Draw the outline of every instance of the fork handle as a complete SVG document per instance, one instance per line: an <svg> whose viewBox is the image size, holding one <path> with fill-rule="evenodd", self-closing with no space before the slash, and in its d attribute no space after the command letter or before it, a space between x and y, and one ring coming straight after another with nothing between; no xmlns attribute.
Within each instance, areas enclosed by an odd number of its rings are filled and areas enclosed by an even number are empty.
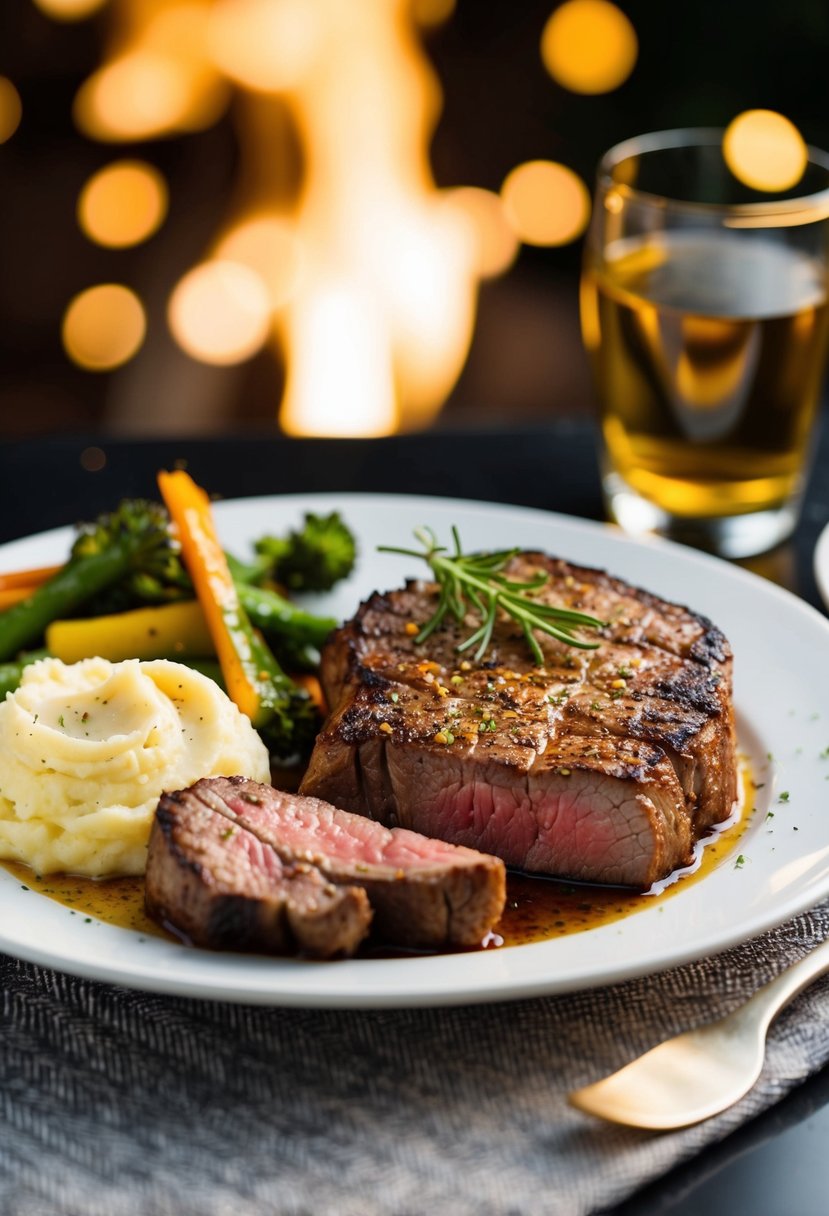
<svg viewBox="0 0 829 1216"><path fill-rule="evenodd" d="M823 943L756 992L742 1008L741 1012L745 1021L751 1021L764 1033L778 1013L811 983L829 970L829 938Z"/></svg>

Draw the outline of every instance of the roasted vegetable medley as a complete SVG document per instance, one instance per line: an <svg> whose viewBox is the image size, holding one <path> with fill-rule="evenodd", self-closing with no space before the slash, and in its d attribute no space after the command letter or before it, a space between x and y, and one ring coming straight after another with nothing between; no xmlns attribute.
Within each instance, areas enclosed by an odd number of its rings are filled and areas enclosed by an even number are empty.
<svg viewBox="0 0 829 1216"><path fill-rule="evenodd" d="M310 613L289 597L294 593L327 591L352 571L356 557L355 538L337 512L327 515L305 514L302 526L284 536L264 535L254 543L252 555L228 554L220 546L209 497L185 471L158 474L163 504L131 499L92 522L81 524L65 565L0 575L0 697L18 686L24 665L50 654L68 663L96 655L110 660L172 658L215 677L261 733L275 759L305 755L319 726L319 699L310 674L317 668L319 648L338 621Z"/></svg>

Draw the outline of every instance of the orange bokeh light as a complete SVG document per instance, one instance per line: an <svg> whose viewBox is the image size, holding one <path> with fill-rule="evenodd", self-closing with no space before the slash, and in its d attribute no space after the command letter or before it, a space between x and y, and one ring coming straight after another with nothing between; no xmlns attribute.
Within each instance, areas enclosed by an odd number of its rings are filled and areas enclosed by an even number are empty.
<svg viewBox="0 0 829 1216"><path fill-rule="evenodd" d="M571 169L556 162L537 160L518 165L504 181L501 193L506 211L516 233L524 243L541 246L559 246L574 240L584 231L590 217L590 196L585 184Z"/></svg>
<svg viewBox="0 0 829 1216"><path fill-rule="evenodd" d="M146 320L143 306L134 292L120 284L99 284L78 294L70 303L63 318L62 335L65 350L71 360L87 370L108 371L121 365L133 357L142 344L146 330Z"/></svg>
<svg viewBox="0 0 829 1216"><path fill-rule="evenodd" d="M258 274L247 266L226 260L210 260L197 265L181 279L171 295L168 308L168 320L171 332L182 349L193 358L206 363L226 366L242 362L256 354L264 344L270 332L271 305L266 285Z"/></svg>
<svg viewBox="0 0 829 1216"><path fill-rule="evenodd" d="M597 94L610 91L620 86L632 72L638 53L638 42L634 28L625 14L609 0L566 0L550 17L542 33L541 46L542 59L549 73L557 83L576 93Z"/></svg>
<svg viewBox="0 0 829 1216"><path fill-rule="evenodd" d="M264 212L250 216L233 227L221 240L215 250L215 258L242 264L258 274L267 287L273 309L281 308L294 294L300 281L302 265L301 249L293 225L281 214Z"/></svg>
<svg viewBox="0 0 829 1216"><path fill-rule="evenodd" d="M22 116L22 103L18 92L14 84L7 78L0 75L0 143L4 143L14 134L18 127Z"/></svg>
<svg viewBox="0 0 829 1216"><path fill-rule="evenodd" d="M155 232L163 221L167 210L168 192L163 176L151 165L141 161L123 160L106 166L93 175L84 186L78 199L78 219L81 229L90 239L103 246L115 248L129 247L145 240Z"/></svg>
<svg viewBox="0 0 829 1216"><path fill-rule="evenodd" d="M107 0L34 0L35 5L46 15L56 20L69 22L85 19L103 7Z"/></svg>
<svg viewBox="0 0 829 1216"><path fill-rule="evenodd" d="M492 278L504 273L513 264L518 252L519 240L507 214L502 198L494 192L476 187L459 187L449 192L448 201L460 211L468 227L475 251L475 269L482 278Z"/></svg>
<svg viewBox="0 0 829 1216"><path fill-rule="evenodd" d="M783 192L796 185L805 171L808 155L805 143L797 127L781 114L768 110L753 110L742 113L729 124L723 140L723 155L732 173L742 182L753 189L769 192Z"/></svg>

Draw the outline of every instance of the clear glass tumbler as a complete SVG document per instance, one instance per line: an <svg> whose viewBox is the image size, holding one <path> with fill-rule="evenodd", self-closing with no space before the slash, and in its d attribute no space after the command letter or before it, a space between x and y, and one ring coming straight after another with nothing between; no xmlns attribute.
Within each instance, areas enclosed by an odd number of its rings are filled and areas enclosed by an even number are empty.
<svg viewBox="0 0 829 1216"><path fill-rule="evenodd" d="M764 552L788 536L796 524L805 481L829 335L827 264L829 252L829 157L812 149L797 186L774 195L743 184L725 161L722 130L667 131L627 141L608 152L599 167L594 213L587 240L581 294L582 329L598 387L603 437L603 483L609 515L628 532L656 532L734 559Z"/></svg>

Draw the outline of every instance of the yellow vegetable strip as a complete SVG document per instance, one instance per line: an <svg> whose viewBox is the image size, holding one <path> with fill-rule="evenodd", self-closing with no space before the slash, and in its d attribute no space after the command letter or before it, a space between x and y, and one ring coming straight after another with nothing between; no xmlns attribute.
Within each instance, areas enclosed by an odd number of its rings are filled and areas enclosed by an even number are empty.
<svg viewBox="0 0 829 1216"><path fill-rule="evenodd" d="M158 473L158 484L167 509L177 528L184 561L196 591L219 661L228 694L238 707L256 724L260 724L263 708L261 686L263 673L259 673L254 639L250 625L240 603L224 553L216 535L209 498L185 471Z"/></svg>
<svg viewBox="0 0 829 1216"><path fill-rule="evenodd" d="M45 638L47 650L66 664L97 656L116 663L124 659L182 658L203 657L214 653L212 638L199 603L195 601L182 601L159 606L145 607L120 613L93 618L54 621L47 628Z"/></svg>

